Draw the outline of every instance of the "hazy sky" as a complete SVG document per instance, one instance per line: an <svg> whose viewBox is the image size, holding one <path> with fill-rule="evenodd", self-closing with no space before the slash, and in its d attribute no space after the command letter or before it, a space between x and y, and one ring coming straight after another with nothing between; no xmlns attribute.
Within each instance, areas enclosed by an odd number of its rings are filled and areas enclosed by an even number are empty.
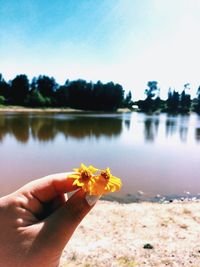
<svg viewBox="0 0 200 267"><path fill-rule="evenodd" d="M0 0L0 71L6 80L14 78L18 74L25 73L31 78L40 74L54 76L58 83L64 83L67 78L72 79L81 78L94 81L100 80L104 82L112 80L121 84L127 90L132 90L134 99L144 97L144 91L148 80L157 80L161 89L161 96L165 96L170 86L178 90L182 90L184 83L191 82L191 93L195 93L200 81L200 0L55 0Z"/></svg>

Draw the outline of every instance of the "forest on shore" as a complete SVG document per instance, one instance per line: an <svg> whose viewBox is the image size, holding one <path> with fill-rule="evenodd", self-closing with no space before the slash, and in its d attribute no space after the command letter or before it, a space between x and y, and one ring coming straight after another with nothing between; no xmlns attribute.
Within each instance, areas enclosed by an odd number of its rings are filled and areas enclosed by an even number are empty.
<svg viewBox="0 0 200 267"><path fill-rule="evenodd" d="M29 81L27 75L23 74L17 75L14 79L7 81L4 79L2 74L0 74L0 106L15 105L30 107L59 107L79 109L83 110L110 111L115 111L120 108L128 108L132 110L135 108L139 111L150 113L155 112L182 113L189 113L190 111L194 111L200 114L200 86L197 90L197 97L192 100L189 91L190 83L185 84L181 93L173 89L169 88L168 97L165 101L160 98L160 89L157 81L150 81L147 83L147 87L144 91L145 99L134 101L130 90L126 95L124 88L120 84L112 82L104 83L98 81L95 83L86 81L82 79L74 80L73 81L67 80L63 85L59 85L53 77L49 77L45 75L40 75Z"/></svg>
<svg viewBox="0 0 200 267"><path fill-rule="evenodd" d="M130 91L126 96L123 88L120 84L116 84L112 82L105 83L105 84L100 81L95 83L86 81L82 79L72 81L66 80L65 85L59 85L54 78L43 75L37 77L34 77L30 82L26 74L17 75L14 79L7 82L3 77L0 73L0 105L17 105L29 107L66 107L84 110L115 111L120 108L127 107L131 107L133 105Z"/></svg>

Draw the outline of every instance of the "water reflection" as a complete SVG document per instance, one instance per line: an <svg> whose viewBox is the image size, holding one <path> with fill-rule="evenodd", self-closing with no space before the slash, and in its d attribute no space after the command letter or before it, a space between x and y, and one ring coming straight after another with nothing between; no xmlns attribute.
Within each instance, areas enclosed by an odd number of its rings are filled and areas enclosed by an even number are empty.
<svg viewBox="0 0 200 267"><path fill-rule="evenodd" d="M172 117L167 117L165 125L166 129L166 137L172 136L172 135L176 133L177 129L177 120Z"/></svg>
<svg viewBox="0 0 200 267"><path fill-rule="evenodd" d="M0 113L0 137L1 143L0 147L1 177L0 196L10 192L29 181L48 174L70 170L77 166L82 162L103 168L109 166L115 174L123 179L123 187L119 194L113 195L117 197L128 195L130 200L140 190L144 192L145 198L149 196L177 194L181 196L184 191L189 191L193 194L198 194L200 186L199 152L200 136L200 118L194 114L187 116L169 116L164 114L149 116L141 113L121 114L60 114L40 113L4 114Z"/></svg>
<svg viewBox="0 0 200 267"><path fill-rule="evenodd" d="M198 142L200 142L200 128L197 128L195 132L195 137Z"/></svg>
<svg viewBox="0 0 200 267"><path fill-rule="evenodd" d="M144 122L144 136L146 141L149 142L153 142L155 139L158 132L159 123L159 119L157 118L146 118Z"/></svg>
<svg viewBox="0 0 200 267"><path fill-rule="evenodd" d="M184 142L188 141L187 140L188 133L189 123L190 116L188 115L182 115L180 118L180 130L179 132L181 141Z"/></svg>
<svg viewBox="0 0 200 267"><path fill-rule="evenodd" d="M45 142L48 141L53 141L59 133L63 134L66 138L71 137L78 139L89 137L93 137L98 138L102 136L110 138L119 136L122 130L122 119L113 117L100 117L74 116L65 116L61 117L53 116L47 116L28 114L11 114L7 115L1 114L0 117L0 142L8 134L14 136L16 140L22 143L28 142L29 138L32 137L37 140Z"/></svg>
<svg viewBox="0 0 200 267"><path fill-rule="evenodd" d="M175 139L182 143L190 143L194 141L200 142L200 134L198 129L200 129L200 117L194 114L188 115L169 115L165 114L149 116L143 114L139 114L138 122L142 122L143 126L143 130L142 134L145 142L149 143L153 143L157 141L164 140L168 140Z"/></svg>
<svg viewBox="0 0 200 267"><path fill-rule="evenodd" d="M126 129L130 130L131 122L131 120L129 119L125 119L124 123L126 128Z"/></svg>
<svg viewBox="0 0 200 267"><path fill-rule="evenodd" d="M193 136L198 143L200 140L200 119L197 117L195 122L191 122L191 116L173 116L169 115L155 116L147 116L143 114L140 114L135 117L133 116L126 117L120 116L105 115L99 116L70 114L56 114L30 114L32 113L14 114L10 114L0 114L0 142L2 142L4 138L8 134L15 137L16 140L22 143L27 143L30 137L36 140L43 141L41 142L53 141L59 133L64 135L66 139L70 137L77 139L81 139L87 137L89 138L94 137L97 139L103 136L108 138L121 136L124 127L128 131L132 132L131 124L133 124L136 129L133 133L136 135L143 135L145 142L152 143L160 139L162 133L165 132L165 138L169 139L177 136L181 142L186 143L188 140L189 129L192 127L194 131ZM138 127L140 121L143 125L143 132L141 133Z"/></svg>
<svg viewBox="0 0 200 267"><path fill-rule="evenodd" d="M188 133L190 116L186 115L183 115L179 116L168 116L166 120L166 137L168 137L179 134L180 141L184 143L187 142Z"/></svg>
<svg viewBox="0 0 200 267"><path fill-rule="evenodd" d="M188 127L180 127L180 139L182 142L186 142L187 141Z"/></svg>

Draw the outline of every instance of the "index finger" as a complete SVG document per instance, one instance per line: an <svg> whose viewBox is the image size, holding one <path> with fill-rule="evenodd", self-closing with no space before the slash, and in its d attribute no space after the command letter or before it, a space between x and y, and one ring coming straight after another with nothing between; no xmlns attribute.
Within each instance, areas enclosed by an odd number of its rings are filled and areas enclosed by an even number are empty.
<svg viewBox="0 0 200 267"><path fill-rule="evenodd" d="M27 184L20 189L20 191L26 192L30 194L41 202L47 202L53 199L57 196L62 194L76 190L79 188L75 185L73 185L74 179L67 177L73 172L66 172L62 173L52 174L39 179L33 181Z"/></svg>

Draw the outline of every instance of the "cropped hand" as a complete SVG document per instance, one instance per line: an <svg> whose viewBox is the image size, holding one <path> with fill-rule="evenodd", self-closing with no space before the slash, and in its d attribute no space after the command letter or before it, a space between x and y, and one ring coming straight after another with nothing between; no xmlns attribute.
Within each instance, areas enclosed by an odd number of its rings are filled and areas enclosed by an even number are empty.
<svg viewBox="0 0 200 267"><path fill-rule="evenodd" d="M92 199L92 202L88 201L85 193L79 188L67 201L65 193L76 190L78 188L72 185L73 179L66 179L68 173L52 175L30 182L15 192L0 199L0 267L53 267L58 266L62 252L77 226L94 205L96 199Z"/></svg>

